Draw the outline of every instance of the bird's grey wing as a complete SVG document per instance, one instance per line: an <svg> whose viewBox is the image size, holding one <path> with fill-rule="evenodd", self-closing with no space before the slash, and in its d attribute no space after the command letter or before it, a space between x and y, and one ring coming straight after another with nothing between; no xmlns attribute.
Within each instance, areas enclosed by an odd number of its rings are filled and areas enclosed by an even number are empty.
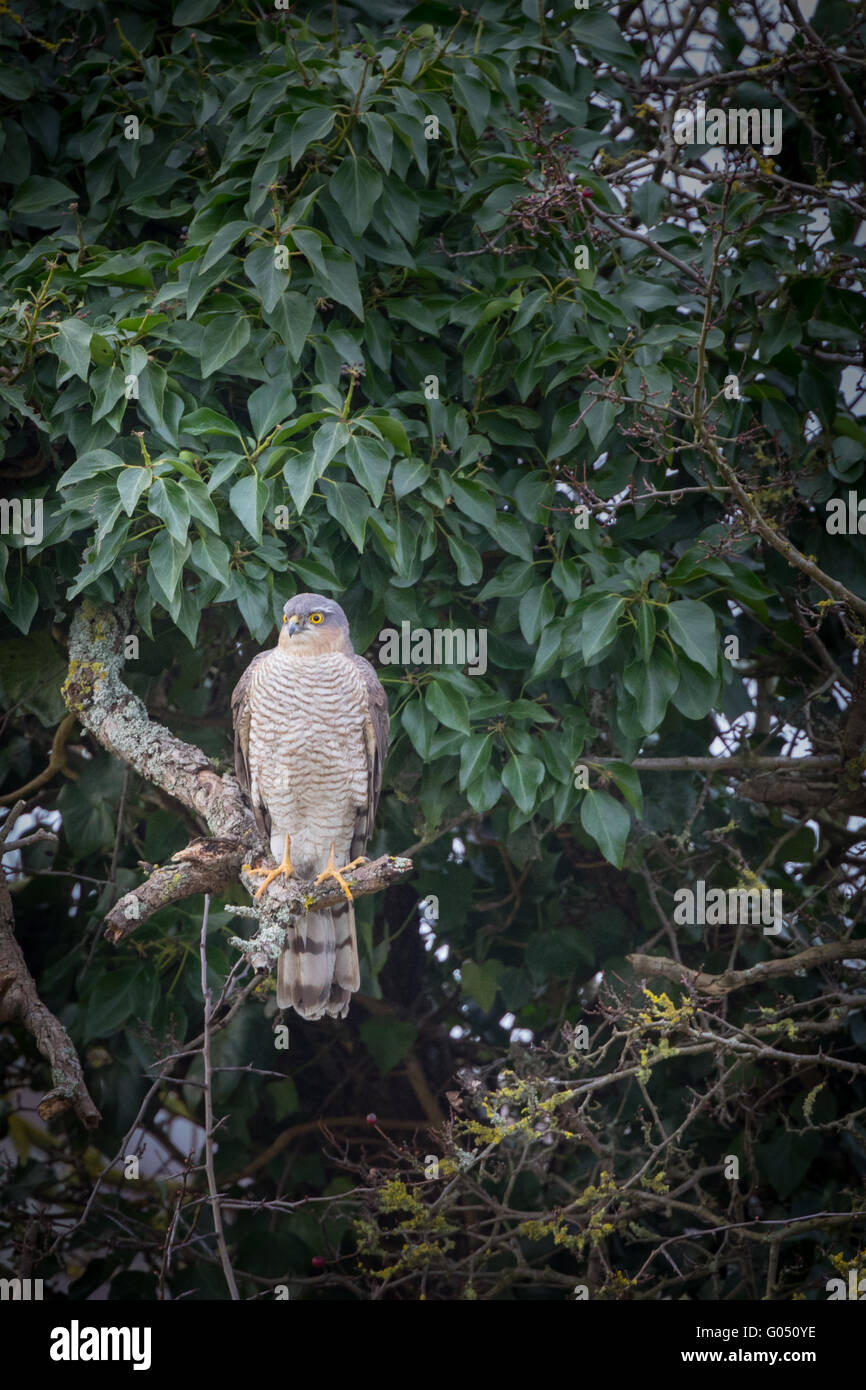
<svg viewBox="0 0 866 1390"><path fill-rule="evenodd" d="M232 694L231 705L234 733L235 771L238 782L250 801L257 827L264 836L269 837L271 827L270 816L265 805L253 800L251 771L249 763L249 740L252 711L251 704L251 682L255 667L269 655L266 651L256 656L243 673Z"/></svg>
<svg viewBox="0 0 866 1390"><path fill-rule="evenodd" d="M379 802L383 772L390 739L390 725L387 697L374 668L365 658L355 655L352 658L364 682L367 695L367 716L364 724L367 761L367 807L357 816L351 851L351 858L361 855L372 833Z"/></svg>

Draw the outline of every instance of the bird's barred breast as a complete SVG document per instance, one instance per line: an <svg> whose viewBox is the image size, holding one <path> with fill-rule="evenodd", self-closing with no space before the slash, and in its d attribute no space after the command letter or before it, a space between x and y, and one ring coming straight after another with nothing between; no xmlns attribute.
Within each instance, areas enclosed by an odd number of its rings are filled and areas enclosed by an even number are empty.
<svg viewBox="0 0 866 1390"><path fill-rule="evenodd" d="M354 663L340 652L313 658L293 657L276 648L253 674L254 692L250 730L250 764L256 788L270 815L273 834L291 834L293 863L302 878L324 868L330 843L334 842L338 862L345 862L354 831L357 811L367 804L367 756L364 732L367 704L365 685Z"/></svg>

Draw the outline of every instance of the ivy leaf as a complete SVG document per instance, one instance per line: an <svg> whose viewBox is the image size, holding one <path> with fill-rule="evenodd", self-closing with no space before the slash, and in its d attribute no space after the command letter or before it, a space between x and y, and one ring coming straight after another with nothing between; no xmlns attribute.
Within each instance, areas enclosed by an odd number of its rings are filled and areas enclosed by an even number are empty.
<svg viewBox="0 0 866 1390"><path fill-rule="evenodd" d="M460 761L459 787L461 791L465 791L466 786L483 772L490 762L492 751L492 739L490 734L473 734L465 740L461 748Z"/></svg>
<svg viewBox="0 0 866 1390"><path fill-rule="evenodd" d="M618 621L625 607L624 599L620 596L607 594L593 600L585 609L582 616L581 639L583 658L587 664L612 641L616 634Z"/></svg>
<svg viewBox="0 0 866 1390"><path fill-rule="evenodd" d="M216 536L205 531L193 545L190 558L193 564L223 585L227 584L230 578L230 553L228 547Z"/></svg>
<svg viewBox="0 0 866 1390"><path fill-rule="evenodd" d="M370 161L363 157L345 156L331 178L329 186L331 194L346 218L353 233L358 237L364 232L371 219L374 207L382 192L382 178Z"/></svg>
<svg viewBox="0 0 866 1390"><path fill-rule="evenodd" d="M510 793L519 809L525 813L531 812L535 804L537 791L546 776L543 762L534 756L516 755L507 762L502 774L502 782L506 789Z"/></svg>
<svg viewBox="0 0 866 1390"><path fill-rule="evenodd" d="M479 965L469 959L461 964L461 993L475 1001L484 1013L489 1013L495 1003L500 979L505 968L503 962L495 958L491 958Z"/></svg>
<svg viewBox="0 0 866 1390"><path fill-rule="evenodd" d="M449 535L447 539L448 548L456 566L459 583L468 587L475 584L481 579L483 571L483 561L477 549L454 535Z"/></svg>
<svg viewBox="0 0 866 1390"><path fill-rule="evenodd" d="M189 554L191 547L188 540L182 543L176 540L166 528L158 533L150 548L149 555L149 568L156 580L163 594L170 604L174 604L182 575L184 564Z"/></svg>
<svg viewBox="0 0 866 1390"><path fill-rule="evenodd" d="M248 533L259 544L262 539L262 524L269 497L268 487L257 472L238 480L229 492L229 505Z"/></svg>
<svg viewBox="0 0 866 1390"><path fill-rule="evenodd" d="M117 475L116 482L117 489L127 515L132 516L137 502L143 491L151 484L153 475L146 467L129 467L124 469Z"/></svg>
<svg viewBox="0 0 866 1390"><path fill-rule="evenodd" d="M204 327L201 340L201 365L202 377L206 379L236 356L248 344L250 337L250 323L248 318L244 316L229 318L225 315L219 315Z"/></svg>
<svg viewBox="0 0 866 1390"><path fill-rule="evenodd" d="M359 320L363 321L364 311L355 265L348 253L332 246L322 248L322 279L326 294L351 310Z"/></svg>
<svg viewBox="0 0 866 1390"><path fill-rule="evenodd" d="M425 761L429 759L431 739L437 728L437 719L421 699L413 699L403 707L400 717L404 728L412 744L419 756Z"/></svg>
<svg viewBox="0 0 866 1390"><path fill-rule="evenodd" d="M254 229L253 224L245 221L232 221L222 226L214 235L204 255L197 264L198 272L206 272L222 258L245 234Z"/></svg>
<svg viewBox="0 0 866 1390"><path fill-rule="evenodd" d="M61 361L81 379L86 382L91 363L90 344L94 329L79 319L74 317L60 321L58 325L59 340L55 349Z"/></svg>
<svg viewBox="0 0 866 1390"><path fill-rule="evenodd" d="M135 1007L135 987L146 968L141 961L133 964L125 964L98 977L86 1000L86 1010L84 1028L87 1039L106 1038L115 1034L132 1015Z"/></svg>
<svg viewBox="0 0 866 1390"><path fill-rule="evenodd" d="M321 467L311 447L286 460L283 469L283 476L298 514L302 514L321 474Z"/></svg>
<svg viewBox="0 0 866 1390"><path fill-rule="evenodd" d="M539 585L528 590L521 598L518 609L520 628L526 642L532 646L536 644L544 628L554 614L554 602L548 585Z"/></svg>
<svg viewBox="0 0 866 1390"><path fill-rule="evenodd" d="M466 516L486 529L492 531L495 525L496 513L494 498L487 488L475 481L453 478L450 481L450 487L455 503Z"/></svg>
<svg viewBox="0 0 866 1390"><path fill-rule="evenodd" d="M333 107L314 107L301 113L293 128L290 143L290 151L291 171L295 168L310 144L319 140L323 140L332 128L336 113Z"/></svg>
<svg viewBox="0 0 866 1390"><path fill-rule="evenodd" d="M344 482L326 486L325 493L327 509L353 542L359 553L363 553L365 531L368 518L372 509L364 492L353 484Z"/></svg>
<svg viewBox="0 0 866 1390"><path fill-rule="evenodd" d="M688 657L713 675L718 670L718 636L714 614L706 604L695 600L686 599L672 602L665 609L670 635L673 641Z"/></svg>
<svg viewBox="0 0 866 1390"><path fill-rule="evenodd" d="M301 357L310 335L315 315L315 305L312 299L303 294L286 290L282 295L272 311L265 314L266 321L280 337L287 347L293 361L297 363Z"/></svg>
<svg viewBox="0 0 866 1390"><path fill-rule="evenodd" d="M15 573L9 577L9 602L4 606L13 624L25 635L29 632L32 621L39 605L39 597L36 588L26 575Z"/></svg>
<svg viewBox="0 0 866 1390"><path fill-rule="evenodd" d="M672 698L672 704L687 718L693 720L704 718L712 709L716 708L720 696L721 684L718 676L710 674L707 670L682 656L679 661L679 681L677 689Z"/></svg>
<svg viewBox="0 0 866 1390"><path fill-rule="evenodd" d="M396 417L384 412L368 411L364 416L360 417L358 423L363 424L368 421L379 430L381 434L393 445L398 452L410 458L412 452L410 442L403 425Z"/></svg>
<svg viewBox="0 0 866 1390"><path fill-rule="evenodd" d="M263 244L255 247L244 259L244 269L248 278L258 291L264 312L271 312L289 285L289 270L278 267L276 256L277 247L272 244Z"/></svg>
<svg viewBox="0 0 866 1390"><path fill-rule="evenodd" d="M220 517L202 480L187 478L184 485L184 489L187 499L191 516L204 523L207 528L218 534L220 530Z"/></svg>
<svg viewBox="0 0 866 1390"><path fill-rule="evenodd" d="M109 450L99 448L87 451L79 456L75 464L63 474L58 483L59 488L66 488L80 482L94 478L100 473L114 469L123 469L124 460Z"/></svg>
<svg viewBox="0 0 866 1390"><path fill-rule="evenodd" d="M639 660L626 667L623 676L624 686L634 698L639 722L644 733L648 734L654 731L662 722L669 702L679 684L679 672L676 661L665 650L655 650L648 662Z"/></svg>
<svg viewBox="0 0 866 1390"><path fill-rule="evenodd" d="M468 703L464 694L453 685L447 682L435 679L426 687L424 699L427 707L440 724L466 734L470 732Z"/></svg>
<svg viewBox="0 0 866 1390"><path fill-rule="evenodd" d="M358 433L350 436L346 446L345 459L355 478L369 493L374 506L378 507L381 501L390 471L391 461L389 454L381 443Z"/></svg>
<svg viewBox="0 0 866 1390"><path fill-rule="evenodd" d="M656 631L656 623L654 611L651 605L646 602L642 602L633 609L636 622L637 635L640 654L643 661L648 662L654 646Z"/></svg>
<svg viewBox="0 0 866 1390"><path fill-rule="evenodd" d="M148 496L148 508L151 513L161 519L165 524L171 537L182 545L186 538L189 522L189 508L185 492L178 483L168 478L158 478L151 487Z"/></svg>
<svg viewBox="0 0 866 1390"><path fill-rule="evenodd" d="M294 397L284 379L278 377L258 387L247 399L247 407L257 441L263 440L276 425L288 417L294 407Z"/></svg>
<svg viewBox="0 0 866 1390"><path fill-rule="evenodd" d="M392 482L395 497L399 500L406 496L419 487L429 478L430 468L422 460L404 458L399 461L393 471Z"/></svg>
<svg viewBox="0 0 866 1390"><path fill-rule="evenodd" d="M637 815L642 815L643 801L639 777L637 771L629 764L621 762L611 762L605 764L605 772L610 775L618 788Z"/></svg>
<svg viewBox="0 0 866 1390"><path fill-rule="evenodd" d="M329 417L322 422L313 439L313 453L319 469L320 475L323 475L328 465L335 456L348 441L350 437L348 428L344 421Z"/></svg>
<svg viewBox="0 0 866 1390"><path fill-rule="evenodd" d="M386 117L374 112L365 112L361 119L367 129L369 140L370 149L380 163L386 174L390 172L392 160L393 140L393 129Z"/></svg>
<svg viewBox="0 0 866 1390"><path fill-rule="evenodd" d="M598 845L606 860L617 869L621 869L630 826L630 817L627 809L604 790L588 789L583 796L580 815L583 828Z"/></svg>

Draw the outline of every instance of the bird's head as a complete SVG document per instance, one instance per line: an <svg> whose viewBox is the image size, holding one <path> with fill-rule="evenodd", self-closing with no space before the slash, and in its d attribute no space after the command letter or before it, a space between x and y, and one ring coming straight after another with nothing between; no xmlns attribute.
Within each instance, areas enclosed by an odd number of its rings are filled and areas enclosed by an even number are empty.
<svg viewBox="0 0 866 1390"><path fill-rule="evenodd" d="M352 650L348 623L342 608L333 600L317 594L305 593L296 596L285 604L278 644L283 650L297 656L314 657L330 652Z"/></svg>

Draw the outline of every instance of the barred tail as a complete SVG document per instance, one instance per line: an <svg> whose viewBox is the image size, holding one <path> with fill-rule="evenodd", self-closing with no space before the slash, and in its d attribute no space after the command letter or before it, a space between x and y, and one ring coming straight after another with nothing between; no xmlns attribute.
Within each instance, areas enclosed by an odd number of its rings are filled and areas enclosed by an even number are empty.
<svg viewBox="0 0 866 1390"><path fill-rule="evenodd" d="M346 1017L350 996L361 986L353 904L347 903L311 913L297 919L292 927L290 944L280 955L277 973L277 1003L279 1008L293 1007L305 1019L315 1020L326 1014L333 1017Z"/></svg>

